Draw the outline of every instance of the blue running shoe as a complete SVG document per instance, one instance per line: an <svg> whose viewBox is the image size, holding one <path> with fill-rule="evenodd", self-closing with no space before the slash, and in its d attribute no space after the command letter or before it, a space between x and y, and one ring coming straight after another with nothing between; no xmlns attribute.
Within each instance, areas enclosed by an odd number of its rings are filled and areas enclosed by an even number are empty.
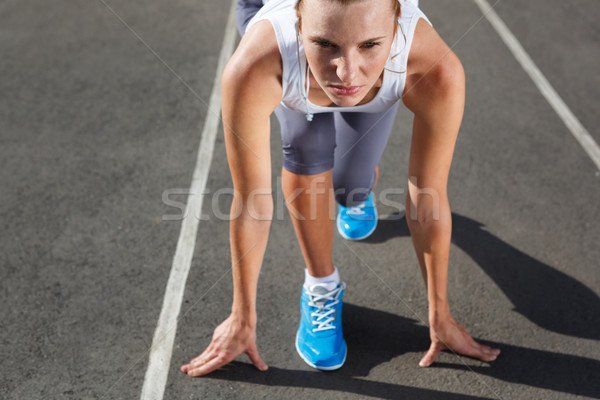
<svg viewBox="0 0 600 400"><path fill-rule="evenodd" d="M337 228L342 237L349 240L361 240L366 238L373 233L377 225L378 220L377 215L377 210L375 206L372 191L364 202L353 207L346 207L339 205L339 209L337 219Z"/></svg>
<svg viewBox="0 0 600 400"><path fill-rule="evenodd" d="M343 335L341 319L343 294L346 284L342 282L337 286L333 282L314 285L307 289L303 287L301 299L301 319L296 338L296 349L301 358L311 367L321 370L337 370L344 364L347 353L347 347Z"/></svg>

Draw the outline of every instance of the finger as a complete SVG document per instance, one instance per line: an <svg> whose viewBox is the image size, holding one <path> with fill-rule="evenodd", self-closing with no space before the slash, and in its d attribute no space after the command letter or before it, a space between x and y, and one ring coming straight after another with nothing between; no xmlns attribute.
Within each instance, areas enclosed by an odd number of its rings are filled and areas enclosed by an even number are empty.
<svg viewBox="0 0 600 400"><path fill-rule="evenodd" d="M205 359L209 360L215 357L213 356L203 359L205 358L198 358L198 357L194 359L188 363L181 366L180 370L184 373L188 373L188 371L199 366L203 364Z"/></svg>
<svg viewBox="0 0 600 400"><path fill-rule="evenodd" d="M214 357L213 352L214 354L213 348L213 344L211 343L201 354L190 361L190 364L201 363L205 360L211 359Z"/></svg>
<svg viewBox="0 0 600 400"><path fill-rule="evenodd" d="M187 374L192 370L197 368L202 365L205 364L209 361L218 356L218 353L212 351L208 354L206 350L202 355L197 357L193 359L187 364L186 364L181 367L181 371Z"/></svg>
<svg viewBox="0 0 600 400"><path fill-rule="evenodd" d="M495 360L498 355L500 354L500 350L487 345L481 344L471 338L472 346L475 350L474 349L475 354L470 355L481 360L486 361L491 361Z"/></svg>
<svg viewBox="0 0 600 400"><path fill-rule="evenodd" d="M212 352L202 357L198 357L193 361L190 364L192 369L196 368L208 363L209 362L214 359L219 357L219 353L215 351Z"/></svg>
<svg viewBox="0 0 600 400"><path fill-rule="evenodd" d="M436 343L432 343L429 350L419 363L420 368L421 367L428 367L434 362L438 355L445 347L444 345Z"/></svg>
<svg viewBox="0 0 600 400"><path fill-rule="evenodd" d="M494 361L500 353L500 349L494 348L484 345L480 345L480 355L478 358L482 360L487 362Z"/></svg>
<svg viewBox="0 0 600 400"><path fill-rule="evenodd" d="M255 367L259 369L261 371L266 371L268 368L267 364L265 363L259 355L258 351L255 345L254 344L246 353Z"/></svg>
<svg viewBox="0 0 600 400"><path fill-rule="evenodd" d="M188 375L193 377L205 375L225 365L230 362L232 358L221 356L217 356L203 364L188 370Z"/></svg>
<svg viewBox="0 0 600 400"><path fill-rule="evenodd" d="M194 369L203 364L204 364L203 359L200 359L196 358L188 363L181 366L181 370L182 372L187 374L189 371ZM212 358L212 357L208 359L207 360L213 359Z"/></svg>
<svg viewBox="0 0 600 400"><path fill-rule="evenodd" d="M484 361L488 362L490 361L494 361L498 355L500 351L499 349L493 349L488 346L479 344L473 340L472 344L466 348L463 354Z"/></svg>
<svg viewBox="0 0 600 400"><path fill-rule="evenodd" d="M191 369L201 364L207 360L211 359L215 356L211 354L210 355L209 351L211 347L210 345L203 353L189 361L187 364L182 365L180 369L184 373L186 373Z"/></svg>

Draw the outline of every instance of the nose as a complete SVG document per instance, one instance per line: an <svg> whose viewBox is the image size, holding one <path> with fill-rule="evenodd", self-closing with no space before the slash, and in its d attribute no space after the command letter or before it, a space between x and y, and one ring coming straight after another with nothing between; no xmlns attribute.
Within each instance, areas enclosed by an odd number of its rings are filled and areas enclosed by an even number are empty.
<svg viewBox="0 0 600 400"><path fill-rule="evenodd" d="M336 73L341 82L348 85L352 84L357 74L358 63L355 56L351 54L346 53L337 59Z"/></svg>

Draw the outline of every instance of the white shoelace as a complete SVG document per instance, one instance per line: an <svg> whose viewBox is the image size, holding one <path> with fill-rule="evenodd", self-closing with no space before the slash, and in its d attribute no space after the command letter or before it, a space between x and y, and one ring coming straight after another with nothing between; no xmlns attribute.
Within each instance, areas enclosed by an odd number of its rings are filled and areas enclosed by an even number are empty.
<svg viewBox="0 0 600 400"><path fill-rule="evenodd" d="M366 213L362 210L365 206L365 202L362 203L356 206L350 207L346 213L349 215L363 215Z"/></svg>
<svg viewBox="0 0 600 400"><path fill-rule="evenodd" d="M341 301L335 298L341 289L341 285L332 291L323 293L319 293L307 290L310 301L307 303L311 307L315 307L316 311L311 312L311 318L313 326L313 332L323 331L324 330L335 329L333 323L335 319L335 306Z"/></svg>

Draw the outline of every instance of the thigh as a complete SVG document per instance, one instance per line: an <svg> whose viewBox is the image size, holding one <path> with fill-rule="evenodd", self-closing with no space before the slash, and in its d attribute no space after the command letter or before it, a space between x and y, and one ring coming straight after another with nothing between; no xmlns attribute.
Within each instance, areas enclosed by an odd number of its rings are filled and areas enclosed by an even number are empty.
<svg viewBox="0 0 600 400"><path fill-rule="evenodd" d="M301 175L315 175L332 169L334 164L335 132L333 113L323 113L315 114L312 121L307 121L305 114L298 113L287 109L281 105L275 110L281 129L284 168L293 173Z"/></svg>
<svg viewBox="0 0 600 400"><path fill-rule="evenodd" d="M365 200L375 184L376 168L389 138L399 103L398 101L393 107L381 113L352 113L344 112L335 114L336 146L334 154L333 179L336 190L336 200L343 205L354 205Z"/></svg>

